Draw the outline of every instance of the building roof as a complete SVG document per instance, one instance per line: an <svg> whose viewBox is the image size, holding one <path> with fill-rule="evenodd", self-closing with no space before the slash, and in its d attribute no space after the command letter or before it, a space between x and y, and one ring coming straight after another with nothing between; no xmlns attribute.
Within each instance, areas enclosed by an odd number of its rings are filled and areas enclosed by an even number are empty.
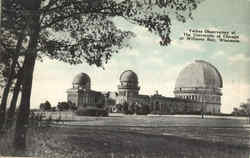
<svg viewBox="0 0 250 158"><path fill-rule="evenodd" d="M138 83L138 78L136 74L136 73L131 70L127 70L123 72L120 77L120 81L123 82L131 82Z"/></svg>
<svg viewBox="0 0 250 158"><path fill-rule="evenodd" d="M217 69L216 68L216 67L209 63L205 61L201 60L195 60L194 62L186 66L179 74L178 79L177 77L175 88L183 88L192 87L190 88L196 87L215 88L221 88L223 87L223 83L221 75Z"/></svg>
<svg viewBox="0 0 250 158"><path fill-rule="evenodd" d="M90 77L85 73L81 73L77 75L76 75L73 80L72 84L85 85L88 83L90 83Z"/></svg>

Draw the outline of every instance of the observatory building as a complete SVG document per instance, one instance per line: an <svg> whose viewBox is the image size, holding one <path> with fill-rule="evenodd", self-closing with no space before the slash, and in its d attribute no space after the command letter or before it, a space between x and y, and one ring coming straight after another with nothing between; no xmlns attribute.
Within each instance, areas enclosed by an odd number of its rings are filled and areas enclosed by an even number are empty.
<svg viewBox="0 0 250 158"><path fill-rule="evenodd" d="M138 102L143 103L149 103L149 96L147 95L139 95L139 90L140 90L137 74L131 70L125 70L120 76L120 85L118 85L118 95L116 101L117 104L124 104L125 102L130 104Z"/></svg>
<svg viewBox="0 0 250 158"><path fill-rule="evenodd" d="M116 92L100 92L91 90L91 82L90 78L87 74L83 73L78 74L73 80L71 89L67 90L68 97L68 101L72 102L76 104L78 108L89 106L93 106L100 107L104 106L114 107L117 105L121 105L125 104L132 105L148 105L151 112L162 114L175 113L198 113L202 111L213 114L214 113L220 113L221 101L221 95L222 97L221 89L223 86L222 78L218 70L214 66L207 62L202 60L195 60L194 62L186 66L179 74L176 81L174 92L175 97L168 97L158 94L158 90L154 95L143 95L139 93L140 89L138 77L136 73L131 70L127 70L121 73L119 80L118 91Z"/></svg>
<svg viewBox="0 0 250 158"><path fill-rule="evenodd" d="M197 60L192 63L188 65L179 73L175 86L174 93L176 98L181 98L191 100L198 102L201 106L203 109L204 107L207 112L215 113L219 113L220 112L221 102L221 95L222 97L221 88L223 87L223 83L222 78L219 72L214 66L207 62L202 60Z"/></svg>
<svg viewBox="0 0 250 158"><path fill-rule="evenodd" d="M68 89L67 92L67 98L68 102L72 102L73 103L79 108L89 106L98 106L102 104L104 99L104 97L102 93L100 92L91 90L91 81L89 76L85 73L80 73L74 77L72 84L72 88Z"/></svg>

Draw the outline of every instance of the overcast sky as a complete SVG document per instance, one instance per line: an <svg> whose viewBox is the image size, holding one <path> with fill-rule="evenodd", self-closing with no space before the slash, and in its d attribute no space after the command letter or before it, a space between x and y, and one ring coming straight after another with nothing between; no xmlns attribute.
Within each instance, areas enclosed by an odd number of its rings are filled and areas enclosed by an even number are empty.
<svg viewBox="0 0 250 158"><path fill-rule="evenodd" d="M250 98L250 72L248 69L250 63L250 0L205 0L194 13L194 20L191 20L184 24L180 22L172 21L172 42L170 46L162 47L158 44L159 38L141 27L130 24L123 20L118 18L115 21L119 27L130 30L136 33L136 37L129 41L131 44L131 48L127 48L114 55L110 62L105 66L105 70L84 64L81 65L71 66L64 63L45 59L44 63L38 62L35 67L31 103L31 108L39 107L39 103L49 100L55 107L58 101L67 101L66 90L72 87L72 80L78 73L82 72L86 73L90 76L92 89L99 91L116 91L119 83L119 76L125 70L130 69L137 73L139 80L139 84L141 88L140 94L144 94L153 95L157 89L163 95L168 96L173 96L173 92L177 76L182 69L190 63L197 59L206 60L215 66L220 72L223 78L222 112L231 112L233 108L239 106L240 103L246 101L246 98ZM241 43L221 43L194 41L178 40L189 28L194 29L205 29L229 31L236 31L240 38Z"/></svg>

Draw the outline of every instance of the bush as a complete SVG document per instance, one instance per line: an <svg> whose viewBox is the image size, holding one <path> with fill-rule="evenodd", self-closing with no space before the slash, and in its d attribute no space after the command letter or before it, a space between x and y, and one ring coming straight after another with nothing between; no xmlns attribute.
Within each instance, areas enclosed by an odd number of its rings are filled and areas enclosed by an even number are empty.
<svg viewBox="0 0 250 158"><path fill-rule="evenodd" d="M46 103L41 103L40 106L40 110L45 111L47 111L51 110L51 105L49 101L44 102Z"/></svg>
<svg viewBox="0 0 250 158"><path fill-rule="evenodd" d="M58 102L57 107L58 110L61 111L71 110L75 111L77 108L75 104L69 101L70 102Z"/></svg>
<svg viewBox="0 0 250 158"><path fill-rule="evenodd" d="M139 115L146 115L150 113L150 110L148 105L142 105L141 107L137 107L136 114Z"/></svg>
<svg viewBox="0 0 250 158"><path fill-rule="evenodd" d="M61 111L68 110L69 109L69 105L68 102L58 102L57 107L58 110Z"/></svg>

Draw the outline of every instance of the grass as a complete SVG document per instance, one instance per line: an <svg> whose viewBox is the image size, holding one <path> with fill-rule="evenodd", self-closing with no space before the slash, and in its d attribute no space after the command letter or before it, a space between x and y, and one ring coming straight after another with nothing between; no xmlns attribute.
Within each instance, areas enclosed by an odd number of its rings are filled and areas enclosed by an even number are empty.
<svg viewBox="0 0 250 158"><path fill-rule="evenodd" d="M146 120L142 117L135 117L125 118L114 117L112 118L105 118L108 123L102 126L81 125L77 126L70 126L66 125L58 127L41 127L37 128L33 127L29 128L27 142L28 147L27 152L23 155L42 157L89 158L175 158L245 158L249 158L250 154L249 141L249 130L244 128L214 128L198 126L172 126L156 127L146 123L142 124L145 126L123 126L121 121L127 121L131 124L137 125L139 120L140 123ZM14 152L12 147L13 129L1 135L0 144L0 155L13 156L20 154ZM163 126L167 122L174 122L167 117L163 118L157 118L151 117L147 120L153 122L158 119L160 119ZM86 118L88 123L101 121L103 118ZM176 123L181 122L183 118L175 118ZM189 122L194 122L195 124L197 120L190 119ZM209 124L213 121L218 121L214 119L215 120L209 120ZM115 126L120 122L121 126ZM109 122L112 126L106 126ZM85 122L83 117L81 121ZM188 122L188 118L184 119Z"/></svg>

